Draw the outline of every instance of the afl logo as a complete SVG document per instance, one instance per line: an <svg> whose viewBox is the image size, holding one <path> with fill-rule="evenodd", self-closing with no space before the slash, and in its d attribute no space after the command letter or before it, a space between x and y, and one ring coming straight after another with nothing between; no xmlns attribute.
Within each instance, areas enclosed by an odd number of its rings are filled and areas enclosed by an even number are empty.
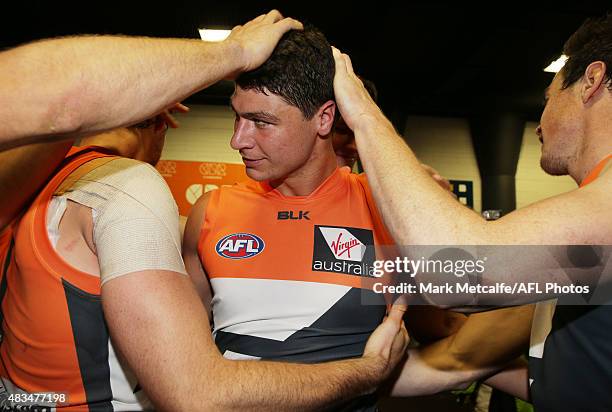
<svg viewBox="0 0 612 412"><path fill-rule="evenodd" d="M218 254L224 258L235 259L246 259L257 255L263 251L265 244L261 238L255 235L247 233L237 233L228 235L219 240L215 247Z"/></svg>

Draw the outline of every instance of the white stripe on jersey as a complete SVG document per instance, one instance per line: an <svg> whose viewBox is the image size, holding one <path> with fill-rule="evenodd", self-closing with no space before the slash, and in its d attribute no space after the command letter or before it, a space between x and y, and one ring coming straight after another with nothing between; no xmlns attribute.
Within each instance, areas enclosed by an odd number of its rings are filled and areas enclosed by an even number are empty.
<svg viewBox="0 0 612 412"><path fill-rule="evenodd" d="M141 411L154 410L149 400L146 396L143 390L137 391L135 395L133 391L137 384L137 380L133 372L127 366L125 361L122 365L117 357L110 339L109 342L109 358L108 360L110 372L110 381L113 398L112 402L113 410L117 412L126 411Z"/></svg>
<svg viewBox="0 0 612 412"><path fill-rule="evenodd" d="M211 278L211 283L214 293L212 301L212 310L214 317L214 326L215 332L221 330L226 332L284 341L295 332L311 325L324 314L352 288L351 287L331 284L299 281L261 279L230 278ZM279 314L279 307L283 312Z"/></svg>
<svg viewBox="0 0 612 412"><path fill-rule="evenodd" d="M261 358L262 357L258 357L244 354L236 352L234 352L230 350L227 350L223 353L223 357L229 360L260 360Z"/></svg>

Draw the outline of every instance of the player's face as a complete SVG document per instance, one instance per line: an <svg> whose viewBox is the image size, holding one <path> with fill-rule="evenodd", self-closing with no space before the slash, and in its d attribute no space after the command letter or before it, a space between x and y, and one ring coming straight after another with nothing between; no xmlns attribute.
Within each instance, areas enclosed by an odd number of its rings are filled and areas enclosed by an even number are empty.
<svg viewBox="0 0 612 412"><path fill-rule="evenodd" d="M237 86L232 99L232 107L236 115L233 135L230 143L232 148L239 151L245 165L247 175L257 181L283 179L293 174L306 164L313 153L317 132L314 121L305 119L301 111L296 107L289 104L277 95L270 93L265 94L254 90L244 90Z"/></svg>
<svg viewBox="0 0 612 412"><path fill-rule="evenodd" d="M582 126L580 115L580 97L578 93L577 83L565 89L562 89L563 77L560 71L555 77L546 91L545 106L537 132L542 144L541 166L543 170L552 175L563 175L568 173L568 164L577 156L581 144Z"/></svg>

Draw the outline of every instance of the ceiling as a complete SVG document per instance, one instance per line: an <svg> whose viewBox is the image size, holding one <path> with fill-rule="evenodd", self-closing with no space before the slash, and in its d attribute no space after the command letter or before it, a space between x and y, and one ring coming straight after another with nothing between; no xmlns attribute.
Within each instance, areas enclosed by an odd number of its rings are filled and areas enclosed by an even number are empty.
<svg viewBox="0 0 612 412"><path fill-rule="evenodd" d="M377 83L381 107L393 118L398 119L410 114L441 116L467 116L485 110L514 111L531 120L539 119L543 90L553 77L541 69L559 55L565 40L587 17L612 11L612 3L601 1L550 2L552 7L536 6L531 2L529 8L516 2L494 2L457 6L458 2L433 0L398 3L388 2L372 2L368 7L356 6L357 2L307 1L232 1L176 0L163 7L153 2L112 0L91 2L25 1L12 5L10 14L6 9L0 31L0 47L7 47L38 38L85 33L95 33L182 37L198 37L197 27L232 27L275 7L285 14L315 24L326 34L331 43L351 55L356 71ZM232 87L224 83L201 92L189 100L198 103L225 103Z"/></svg>

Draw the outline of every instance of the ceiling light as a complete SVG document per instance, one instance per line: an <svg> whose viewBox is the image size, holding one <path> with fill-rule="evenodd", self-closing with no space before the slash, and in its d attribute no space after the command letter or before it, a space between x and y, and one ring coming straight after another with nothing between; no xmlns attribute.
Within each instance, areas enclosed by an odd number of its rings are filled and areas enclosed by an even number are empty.
<svg viewBox="0 0 612 412"><path fill-rule="evenodd" d="M228 37L231 31L232 30L227 30L207 29L198 29L201 39L205 41L213 42L217 42L222 41Z"/></svg>
<svg viewBox="0 0 612 412"><path fill-rule="evenodd" d="M543 70L546 72L558 73L563 67L568 58L567 56L562 54L561 56L552 62Z"/></svg>

